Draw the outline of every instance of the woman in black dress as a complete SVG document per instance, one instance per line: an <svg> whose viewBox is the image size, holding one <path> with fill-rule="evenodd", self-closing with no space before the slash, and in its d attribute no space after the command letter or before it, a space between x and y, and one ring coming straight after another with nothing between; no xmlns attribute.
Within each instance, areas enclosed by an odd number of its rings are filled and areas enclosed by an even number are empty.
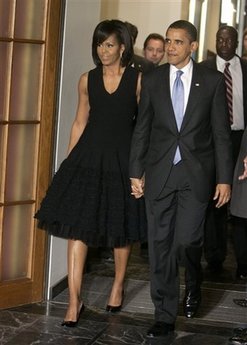
<svg viewBox="0 0 247 345"><path fill-rule="evenodd" d="M84 304L80 297L83 273L88 250L88 246L114 248L115 277L106 310L113 313L121 310L124 287L124 280L131 244L138 241L145 241L146 233L146 224L144 203L143 199L137 200L131 195L128 165L130 145L137 109L138 99L140 91L140 75L136 70L129 66L133 53L132 41L127 28L123 22L118 20L105 20L97 25L93 35L92 54L96 68L82 75L79 82L79 99L76 117L72 126L68 151L68 156L62 163L51 184L36 216L39 227L46 230L53 235L68 239L68 269L69 303L66 315L62 324L69 327L74 327L77 323L81 312L84 308Z"/></svg>

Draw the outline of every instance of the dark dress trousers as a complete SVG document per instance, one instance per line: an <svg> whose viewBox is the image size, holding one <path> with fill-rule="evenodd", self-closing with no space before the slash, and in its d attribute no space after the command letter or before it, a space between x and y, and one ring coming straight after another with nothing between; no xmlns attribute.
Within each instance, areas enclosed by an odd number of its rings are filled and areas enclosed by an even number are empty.
<svg viewBox="0 0 247 345"><path fill-rule="evenodd" d="M155 320L174 324L177 315L179 298L179 281L178 266L180 258L184 264L186 271L185 277L187 289L192 290L197 288L200 283L200 252L203 240L203 228L206 209L215 181L215 169L217 173L216 183L230 184L232 179L232 159L230 135L230 128L226 104L225 87L223 75L193 62L193 72L188 101L180 131L178 132L171 99L169 70L170 64L162 65L143 77L141 96L137 121L132 140L132 146L130 156L130 177L140 178L145 174L145 198L147 211L150 267L151 296L155 307ZM173 160L177 146L179 144L182 161L174 166Z"/></svg>
<svg viewBox="0 0 247 345"><path fill-rule="evenodd" d="M227 226L228 210L226 205L219 209L215 209L215 203L212 201L209 205L205 225L205 231L204 252L205 258L212 268L214 264L221 264L225 259L227 252ZM243 83L243 97L244 119L245 127L247 123L247 61L239 57L242 71ZM243 130L236 131L232 130L231 133L232 146L233 158L233 163L235 166L238 157ZM212 58L201 62L202 65L217 71L216 56ZM237 244L236 252L239 252L239 248L244 241L239 240L239 234L237 234L238 240L235 240L236 246ZM235 227L239 227L238 224L239 223L236 219L232 222L236 222ZM236 233L233 234L235 237ZM211 192L214 193L214 190Z"/></svg>
<svg viewBox="0 0 247 345"><path fill-rule="evenodd" d="M239 267L244 271L247 271L247 208L247 179L243 180L239 180L238 177L243 174L244 169L243 160L247 155L247 129L245 129L243 136L239 154L234 173L231 202L230 203L230 208L231 214L237 217L241 222L243 226L235 229L234 243L237 250L236 255Z"/></svg>
<svg viewBox="0 0 247 345"><path fill-rule="evenodd" d="M247 218L247 179L243 180L239 180L238 177L243 174L244 169L244 165L243 161L244 159L247 155L247 129L245 129L242 139L241 147L239 153L238 159L235 167L234 174L232 190L232 195L230 205L230 209L232 214L239 217L243 218Z"/></svg>

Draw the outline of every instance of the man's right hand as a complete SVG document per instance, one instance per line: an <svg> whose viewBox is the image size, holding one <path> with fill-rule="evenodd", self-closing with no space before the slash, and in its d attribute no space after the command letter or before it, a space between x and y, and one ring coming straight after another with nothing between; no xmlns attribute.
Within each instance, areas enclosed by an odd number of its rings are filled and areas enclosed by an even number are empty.
<svg viewBox="0 0 247 345"><path fill-rule="evenodd" d="M247 178L247 156L246 156L243 161L244 166L244 170L242 174L242 176L241 174L238 178L239 180L243 180Z"/></svg>

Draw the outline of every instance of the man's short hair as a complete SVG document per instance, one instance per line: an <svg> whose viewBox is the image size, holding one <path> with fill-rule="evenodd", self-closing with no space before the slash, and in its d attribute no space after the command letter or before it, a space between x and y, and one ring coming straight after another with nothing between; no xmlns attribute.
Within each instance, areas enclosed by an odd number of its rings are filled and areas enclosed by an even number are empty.
<svg viewBox="0 0 247 345"><path fill-rule="evenodd" d="M143 45L143 49L145 50L148 44L149 40L154 39L154 40L158 40L162 41L165 46L165 40L163 36L157 33L152 33L148 35L145 40Z"/></svg>
<svg viewBox="0 0 247 345"><path fill-rule="evenodd" d="M181 29L185 30L188 34L190 38L190 42L198 41L197 40L197 30L195 26L191 23L189 21L183 20L179 20L174 22L168 27L167 31L170 29Z"/></svg>

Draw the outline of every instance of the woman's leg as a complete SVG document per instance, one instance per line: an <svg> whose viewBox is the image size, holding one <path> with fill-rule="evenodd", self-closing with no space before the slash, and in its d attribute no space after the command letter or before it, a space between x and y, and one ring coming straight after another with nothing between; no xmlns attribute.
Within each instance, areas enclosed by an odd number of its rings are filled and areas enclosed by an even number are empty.
<svg viewBox="0 0 247 345"><path fill-rule="evenodd" d="M114 253L115 271L115 275L113 284L110 296L108 303L108 305L113 306L117 306L121 305L122 301L122 296L123 292L125 275L129 256L131 248L131 246L125 246L127 247L118 248L114 248Z"/></svg>
<svg viewBox="0 0 247 345"><path fill-rule="evenodd" d="M87 255L88 249L87 245L82 242L83 241L77 240L68 240L68 250L67 254L68 270L68 276L69 298L69 303L68 307L64 321L77 321L78 314L81 304L81 299L80 297L83 273Z"/></svg>

